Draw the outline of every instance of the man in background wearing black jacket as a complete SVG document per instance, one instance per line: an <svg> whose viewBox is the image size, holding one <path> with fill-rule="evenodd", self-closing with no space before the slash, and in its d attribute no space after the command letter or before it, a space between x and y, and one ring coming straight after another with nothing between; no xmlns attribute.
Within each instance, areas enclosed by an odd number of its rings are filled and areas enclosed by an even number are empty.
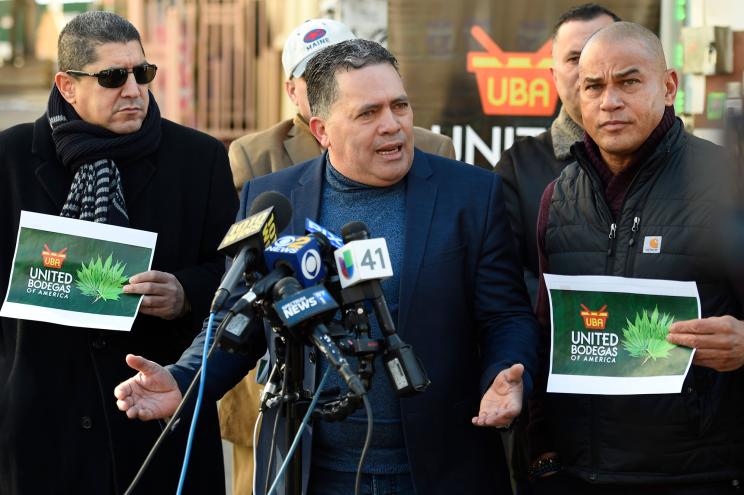
<svg viewBox="0 0 744 495"><path fill-rule="evenodd" d="M553 64L551 71L562 105L561 111L549 129L536 137L526 137L515 142L513 146L502 154L494 170L503 177L506 203L512 229L515 235L518 252L524 269L525 281L534 306L536 299L538 266L537 259L535 231L539 201L545 187L559 175L564 166L571 162L570 146L583 137L583 130L578 98L578 61L581 50L589 37L603 27L620 20L614 13L597 4L585 4L570 9L560 17L553 31L552 50Z"/></svg>

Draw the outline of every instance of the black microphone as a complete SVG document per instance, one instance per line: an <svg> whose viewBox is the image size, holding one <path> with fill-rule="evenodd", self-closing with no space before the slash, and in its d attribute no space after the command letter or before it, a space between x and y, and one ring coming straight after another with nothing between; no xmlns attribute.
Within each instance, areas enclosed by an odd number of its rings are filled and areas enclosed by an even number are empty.
<svg viewBox="0 0 744 495"><path fill-rule="evenodd" d="M359 376L352 370L350 365L337 346L330 338L328 329L322 321L318 321L318 317L324 314L333 314L338 306L329 293L320 285L303 290L301 285L294 277L286 277L276 283L274 288L275 310L277 314L287 328L306 332L310 341L323 355L326 359L338 372L349 388L351 392L358 396L365 394L366 390Z"/></svg>
<svg viewBox="0 0 744 495"><path fill-rule="evenodd" d="M260 312L256 312L252 306L256 298L255 292L249 291L242 297L229 309L227 314L221 323L220 327L224 327L219 339L218 345L222 349L228 352L245 352L254 336L256 332L263 332L263 322Z"/></svg>
<svg viewBox="0 0 744 495"><path fill-rule="evenodd" d="M371 301L381 330L385 340L385 351L383 359L389 379L398 396L405 397L425 391L430 382L422 364L415 355L411 346L403 342L398 335L381 287L380 279L393 271L390 267L376 269L374 265L382 263L388 258L386 244L379 245L370 241L367 225L359 221L354 221L343 226L341 232L346 246L336 251L341 253L337 260L340 271L348 273L346 285L342 291L343 304L351 304L366 299ZM372 250L377 254L378 261L374 262ZM348 249L350 256L344 256L344 249ZM362 270L365 265L372 270ZM358 264L358 259L363 260Z"/></svg>
<svg viewBox="0 0 744 495"><path fill-rule="evenodd" d="M277 233L282 231L289 224L292 214L292 210L289 200L283 195L275 191L267 191L258 195L252 204L248 217L243 220L232 225L218 247L218 251L233 258L232 265L224 276L219 287L216 292L209 312L215 312L222 308L225 302L238 285L244 272L251 269L257 265L261 259L264 248L277 239Z"/></svg>

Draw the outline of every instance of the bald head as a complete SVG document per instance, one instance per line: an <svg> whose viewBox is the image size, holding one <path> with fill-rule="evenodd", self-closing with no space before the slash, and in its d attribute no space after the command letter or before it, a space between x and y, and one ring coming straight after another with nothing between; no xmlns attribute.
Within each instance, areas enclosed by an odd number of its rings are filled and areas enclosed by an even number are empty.
<svg viewBox="0 0 744 495"><path fill-rule="evenodd" d="M597 32L589 39L582 52L579 61L579 103L585 130L598 146L604 160L614 173L618 173L633 161L638 150L661 121L666 107L673 105L678 81L676 72L672 69L667 69L660 41L652 32L639 25L626 22L619 22L608 25Z"/></svg>
<svg viewBox="0 0 744 495"><path fill-rule="evenodd" d="M660 39L650 30L639 24L628 22L617 22L609 25L594 33L588 40L585 46L585 50L593 44L600 43L605 46L610 45L617 49L621 49L625 46L632 44L639 46L642 50L646 52L656 69L663 71L667 69L665 57Z"/></svg>

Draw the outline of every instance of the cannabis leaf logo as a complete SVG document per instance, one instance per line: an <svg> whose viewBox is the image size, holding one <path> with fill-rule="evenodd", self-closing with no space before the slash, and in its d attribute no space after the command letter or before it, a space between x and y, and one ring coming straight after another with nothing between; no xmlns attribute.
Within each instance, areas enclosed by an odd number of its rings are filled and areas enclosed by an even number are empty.
<svg viewBox="0 0 744 495"><path fill-rule="evenodd" d="M94 303L101 299L105 301L110 300L118 300L122 290L123 284L130 278L122 274L126 265L118 261L112 266L112 254L110 254L104 263L99 255L96 259L91 259L88 264L82 263L81 269L76 272L77 276L76 284L78 288L83 294L94 298Z"/></svg>
<svg viewBox="0 0 744 495"><path fill-rule="evenodd" d="M633 323L626 319L628 325L623 331L624 338L622 344L632 357L644 358L642 365L650 359L668 358L669 351L677 346L666 341L668 330L674 319L671 315L659 313L657 306L650 316L647 310L643 310L642 314L636 314L635 322Z"/></svg>

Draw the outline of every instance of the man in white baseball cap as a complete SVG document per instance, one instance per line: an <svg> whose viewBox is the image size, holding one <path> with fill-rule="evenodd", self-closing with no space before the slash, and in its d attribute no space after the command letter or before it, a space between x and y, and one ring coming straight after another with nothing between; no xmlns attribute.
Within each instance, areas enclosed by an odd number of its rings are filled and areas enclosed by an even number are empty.
<svg viewBox="0 0 744 495"><path fill-rule="evenodd" d="M310 131L308 125L311 115L307 97L307 87L303 74L308 61L322 49L340 42L356 38L352 31L343 23L329 19L312 19L306 21L291 32L284 45L282 56L282 63L286 77L285 84L285 91L297 108L297 113L293 118L281 122L266 130L244 136L232 142L229 149L229 154L235 187L240 192L244 183L253 178L276 171L318 156L323 150ZM450 138L415 126L414 131L415 146L429 153L436 154L450 158L455 158L454 148Z"/></svg>
<svg viewBox="0 0 744 495"><path fill-rule="evenodd" d="M263 131L244 136L232 142L229 149L229 157L235 186L238 191L242 190L244 183L256 177L280 170L316 157L322 153L322 147L312 134L308 125L311 115L304 75L305 68L310 59L324 48L356 37L350 29L342 23L331 19L313 19L304 22L290 33L283 48L282 61L286 77L285 90L297 109L297 113L293 118L281 122ZM233 495L251 495L253 475L253 460L252 437L257 418L261 388L256 382L254 370L235 387L223 397L219 404L221 433L223 438L233 443ZM455 153L451 138L414 126L414 145L424 151L454 159Z"/></svg>
<svg viewBox="0 0 744 495"><path fill-rule="evenodd" d="M312 19L305 22L293 30L285 42L282 54L282 64L288 81L302 76L308 62L316 52L326 47L339 42L356 38L353 32L343 23L330 19Z"/></svg>

